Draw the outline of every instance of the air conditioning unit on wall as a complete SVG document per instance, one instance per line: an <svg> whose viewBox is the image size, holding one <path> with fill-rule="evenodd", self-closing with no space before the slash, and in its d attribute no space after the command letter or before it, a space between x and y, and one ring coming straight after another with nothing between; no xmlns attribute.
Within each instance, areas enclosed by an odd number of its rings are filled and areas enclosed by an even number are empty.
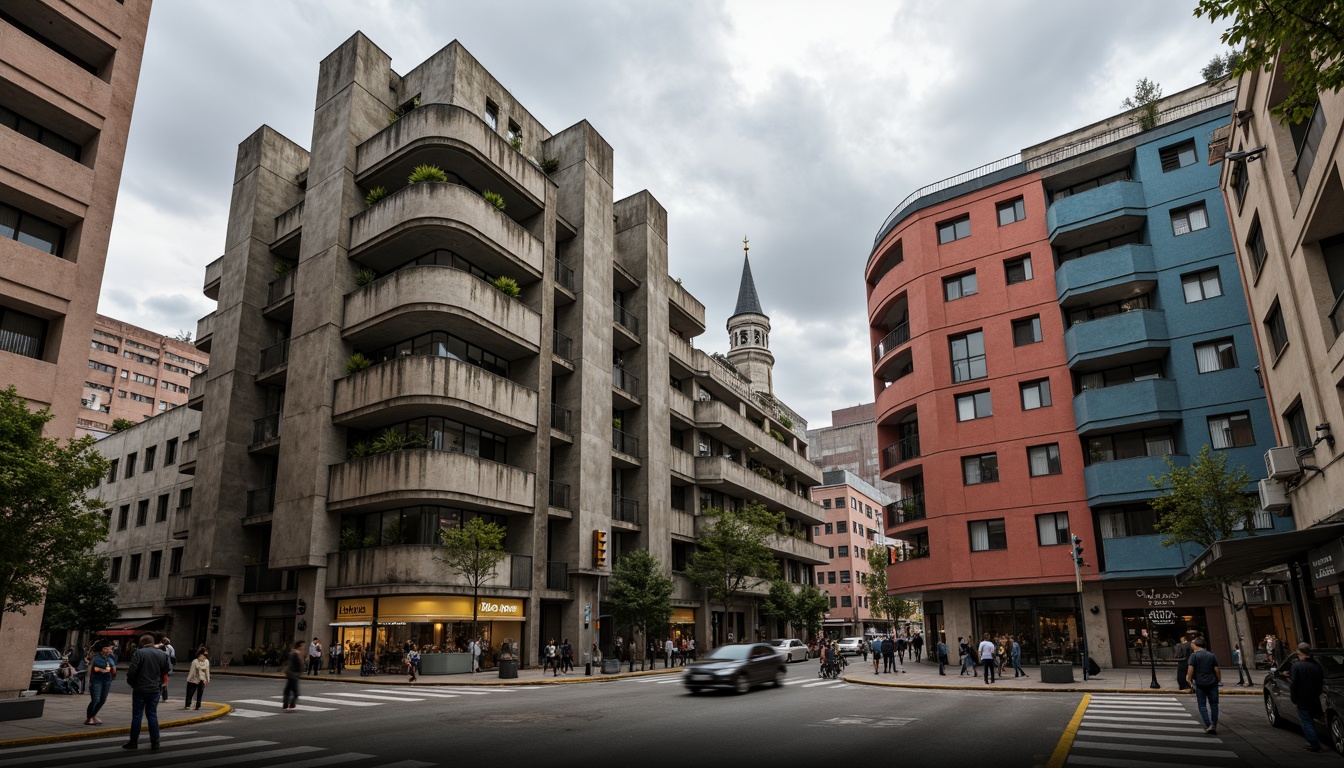
<svg viewBox="0 0 1344 768"><path fill-rule="evenodd" d="M1298 460L1296 450L1293 446L1270 448L1265 454L1265 461L1269 478L1275 480L1294 477L1302 473Z"/></svg>
<svg viewBox="0 0 1344 768"><path fill-rule="evenodd" d="M1258 488L1259 501L1262 508L1267 511L1278 512L1287 509L1290 505L1289 497L1283 485L1277 481L1267 478L1259 481Z"/></svg>

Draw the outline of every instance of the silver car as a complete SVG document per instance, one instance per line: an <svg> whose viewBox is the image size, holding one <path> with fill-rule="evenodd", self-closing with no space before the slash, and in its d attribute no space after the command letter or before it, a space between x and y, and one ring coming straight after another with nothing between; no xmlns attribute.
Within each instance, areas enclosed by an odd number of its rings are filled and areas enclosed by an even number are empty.
<svg viewBox="0 0 1344 768"><path fill-rule="evenodd" d="M837 645L837 650L839 654L846 655L859 655L863 653L863 638L857 637L845 637L840 640Z"/></svg>
<svg viewBox="0 0 1344 768"><path fill-rule="evenodd" d="M777 649L780 654L785 657L786 662L790 662L807 661L810 657L810 653L808 647L800 640L795 638L793 639L778 639L770 640L769 644Z"/></svg>
<svg viewBox="0 0 1344 768"><path fill-rule="evenodd" d="M29 688L39 691L45 683L49 672L58 672L64 659L60 651L52 647L37 647L35 651L35 660L33 664Z"/></svg>

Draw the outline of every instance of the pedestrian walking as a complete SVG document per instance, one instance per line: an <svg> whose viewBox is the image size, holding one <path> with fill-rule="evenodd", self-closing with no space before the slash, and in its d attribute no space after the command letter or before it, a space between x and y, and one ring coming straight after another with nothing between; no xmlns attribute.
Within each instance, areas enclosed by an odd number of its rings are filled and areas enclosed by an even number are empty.
<svg viewBox="0 0 1344 768"><path fill-rule="evenodd" d="M171 676L174 667L177 662L174 648L169 638L165 635L161 641L160 646L167 656L168 662L167 669L164 675L162 683L161 696L163 702L167 702L169 698L168 689L168 681Z"/></svg>
<svg viewBox="0 0 1344 768"><path fill-rule="evenodd" d="M881 651L882 637L878 636L874 636L869 642L875 674L881 674L879 669L882 657Z"/></svg>
<svg viewBox="0 0 1344 768"><path fill-rule="evenodd" d="M140 637L140 646L131 658L127 671L126 680L132 688L132 714L129 741L123 745L124 749L137 749L143 721L147 722L152 750L159 750L159 725L157 709L168 671L169 663L168 655L160 648L155 647L153 635L145 634Z"/></svg>
<svg viewBox="0 0 1344 768"><path fill-rule="evenodd" d="M1008 639L1010 643L1010 655L1011 661L1014 671L1014 678L1019 677L1026 676L1021 667L1021 646L1014 636L1010 635Z"/></svg>
<svg viewBox="0 0 1344 768"><path fill-rule="evenodd" d="M906 653L909 649L909 641L903 632L897 635L894 642L896 655L902 665L903 665Z"/></svg>
<svg viewBox="0 0 1344 768"><path fill-rule="evenodd" d="M105 703L112 683L116 663L112 654L113 644L109 641L100 641L97 646L89 666L88 677L88 687L90 702L86 710L85 725L99 725L103 722L97 718L97 714Z"/></svg>
<svg viewBox="0 0 1344 768"><path fill-rule="evenodd" d="M417 678L420 666L421 660L420 654L416 646L412 645L406 655L406 664L408 669L409 683L414 683Z"/></svg>
<svg viewBox="0 0 1344 768"><path fill-rule="evenodd" d="M881 647L883 660L883 666L884 672L891 673L897 672L897 667L895 659L895 644L889 635L883 638Z"/></svg>
<svg viewBox="0 0 1344 768"><path fill-rule="evenodd" d="M553 673L553 677L558 676L559 672L559 650L555 642L554 638L551 638L546 646L544 650L544 659L542 673L544 673L549 666Z"/></svg>
<svg viewBox="0 0 1344 768"><path fill-rule="evenodd" d="M1177 645L1174 651L1174 655L1178 663L1177 676L1178 689L1183 691L1191 688L1188 681L1189 665L1188 660L1192 650L1190 639L1190 634L1182 635L1182 642Z"/></svg>
<svg viewBox="0 0 1344 768"><path fill-rule="evenodd" d="M1200 636L1191 640L1191 645L1194 649L1187 661L1187 683L1192 687L1197 698L1197 705L1207 734L1216 735L1219 711L1218 698L1218 690L1221 684L1221 672L1216 655L1207 649L1207 640Z"/></svg>
<svg viewBox="0 0 1344 768"><path fill-rule="evenodd" d="M299 696L299 681L304 669L301 654L305 644L300 640L294 643L286 658L285 665L285 672L286 680L282 696L282 711L290 712L296 710Z"/></svg>
<svg viewBox="0 0 1344 768"><path fill-rule="evenodd" d="M573 660L572 647L567 638L564 638L560 647L561 663L561 672L567 674L573 670Z"/></svg>
<svg viewBox="0 0 1344 768"><path fill-rule="evenodd" d="M691 636L687 641L687 657L689 662L694 662L696 658L696 640Z"/></svg>
<svg viewBox="0 0 1344 768"><path fill-rule="evenodd" d="M1307 738L1306 750L1312 752L1320 752L1322 748L1315 729L1314 720L1323 716L1320 702L1322 694L1325 675L1323 668L1310 653L1311 649L1308 643L1303 642L1298 645L1297 658L1289 666L1288 676L1291 701L1296 707L1303 734ZM1281 667L1279 674L1284 674Z"/></svg>
<svg viewBox="0 0 1344 768"><path fill-rule="evenodd" d="M318 638L314 636L308 647L307 675L315 675L319 673L321 669L323 657L323 648Z"/></svg>
<svg viewBox="0 0 1344 768"><path fill-rule="evenodd" d="M914 662L918 664L921 660L922 651L924 644L922 636L917 629L910 641L910 646Z"/></svg>
<svg viewBox="0 0 1344 768"><path fill-rule="evenodd" d="M946 642L945 635L940 635L940 639L936 648L936 653L938 654L939 676L946 676L945 669L948 663L948 647Z"/></svg>
<svg viewBox="0 0 1344 768"><path fill-rule="evenodd" d="M1232 653L1232 661L1238 673L1238 680L1237 687L1243 687L1246 683L1248 675L1243 675L1243 662L1241 644L1237 642L1234 646Z"/></svg>
<svg viewBox="0 0 1344 768"><path fill-rule="evenodd" d="M195 709L200 710L204 687L210 683L210 666L208 656L208 650L204 647L200 647L190 664L186 684L186 691L183 709L190 709L193 697L195 697Z"/></svg>
<svg viewBox="0 0 1344 768"><path fill-rule="evenodd" d="M989 633L987 631L983 636L978 648L978 652L981 665L984 667L984 680L985 684L991 684L995 682L995 655L996 649Z"/></svg>
<svg viewBox="0 0 1344 768"><path fill-rule="evenodd" d="M664 641L664 653L665 669L670 667L672 663L672 659L674 648L674 643L670 637Z"/></svg>
<svg viewBox="0 0 1344 768"><path fill-rule="evenodd" d="M333 640L329 647L328 653L329 665L329 674L333 673L340 675L344 666L344 643Z"/></svg>
<svg viewBox="0 0 1344 768"><path fill-rule="evenodd" d="M963 636L958 636L959 662L961 668L959 676L964 676L968 674L971 666L973 657L972 650L969 645L965 640Z"/></svg>
<svg viewBox="0 0 1344 768"><path fill-rule="evenodd" d="M472 665L473 673L481 672L480 660L482 653L480 638L472 640L470 644L470 652L472 656Z"/></svg>

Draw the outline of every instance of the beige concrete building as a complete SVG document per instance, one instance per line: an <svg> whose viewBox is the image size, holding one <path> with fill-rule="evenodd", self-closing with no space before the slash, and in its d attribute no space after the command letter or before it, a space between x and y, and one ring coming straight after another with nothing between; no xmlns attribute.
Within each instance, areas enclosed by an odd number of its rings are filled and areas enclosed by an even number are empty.
<svg viewBox="0 0 1344 768"><path fill-rule="evenodd" d="M831 426L807 430L807 438L812 459L825 469L847 470L895 501L900 495L900 485L882 479L874 402L831 411ZM895 465L896 461L889 461L887 465ZM896 449L889 446L886 450L891 451Z"/></svg>
<svg viewBox="0 0 1344 768"><path fill-rule="evenodd" d="M98 314L95 320L76 434L102 437L112 433L112 423L119 418L138 423L152 416L187 404L190 379L208 368L209 355L190 342L164 336L128 323Z"/></svg>
<svg viewBox="0 0 1344 768"><path fill-rule="evenodd" d="M829 597L830 607L824 621L824 630L834 637L863 636L870 630L881 633L894 630L890 622L872 613L866 584L871 570L867 559L869 550L876 547L886 548L890 540L884 535L883 511L894 500L848 470L825 470L821 485L811 488L811 498L824 509L825 523L813 527L813 541L827 549L830 563L815 567L815 584Z"/></svg>
<svg viewBox="0 0 1344 768"><path fill-rule="evenodd" d="M1299 639L1334 648L1344 641L1340 583L1344 576L1344 545L1337 524L1344 521L1344 404L1344 184L1340 178L1344 151L1344 93L1321 93L1315 113L1299 124L1285 125L1269 113L1289 92L1281 66L1270 71L1253 70L1240 79L1233 125L1213 139L1212 148L1224 152L1221 183L1242 266L1241 271L1262 361L1261 375L1275 423L1279 447L1265 457L1270 478L1260 484L1264 508L1292 517L1298 531L1277 537L1283 542L1271 548L1262 540L1238 549L1233 541L1205 554L1189 572L1261 573L1259 589L1290 596L1292 617L1278 617L1290 643ZM1247 603L1256 604L1263 595L1247 593Z"/></svg>
<svg viewBox="0 0 1344 768"><path fill-rule="evenodd" d="M210 346L211 368L194 382L189 406L203 409L197 461L180 467L196 474L182 575L209 588L221 628L212 645L228 659L251 646L316 635L349 644L348 663L408 640L443 650L461 649L474 612L489 643L488 663L506 639L518 643L526 664L549 636L606 647L622 629L604 617L603 592L613 563L628 551L647 549L668 566L675 579L673 630L709 643L712 629L741 638L769 634L756 604L766 585L721 617L683 574L706 509L758 500L786 514L789 528L772 540L785 577L800 583L827 557L807 536L823 515L806 494L821 479L802 438L805 422L772 398L767 337L750 337L741 354L710 355L690 343L705 330L703 306L667 273L667 213L648 192L613 200L613 149L586 121L552 134L456 41L402 75L370 40L357 33L321 62L310 151L264 126L240 145L224 254L206 268L205 291L219 306L198 325L197 344ZM439 532L478 517L505 526L507 557L474 607L465 580L435 560ZM769 330L758 304L729 321L729 330ZM438 168L427 182L408 182L421 164Z"/></svg>
<svg viewBox="0 0 1344 768"><path fill-rule="evenodd" d="M87 357L85 353L93 326L150 11L150 0L99 2L95 0L10 0L0 5L0 386L14 385L36 407L50 406L54 415L47 432L58 438L74 437ZM5 613L0 619L0 698L27 687L42 610L35 605L23 617Z"/></svg>

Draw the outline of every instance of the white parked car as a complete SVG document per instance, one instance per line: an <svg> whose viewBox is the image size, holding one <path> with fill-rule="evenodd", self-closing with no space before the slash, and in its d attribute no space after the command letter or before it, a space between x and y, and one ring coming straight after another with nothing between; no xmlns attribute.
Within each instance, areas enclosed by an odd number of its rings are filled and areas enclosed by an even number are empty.
<svg viewBox="0 0 1344 768"><path fill-rule="evenodd" d="M778 639L770 640L769 644L777 649L787 662L807 661L810 657L810 653L808 647L800 639Z"/></svg>
<svg viewBox="0 0 1344 768"><path fill-rule="evenodd" d="M863 652L862 649L864 639L860 637L845 637L838 642L837 649L841 655L859 655Z"/></svg>

